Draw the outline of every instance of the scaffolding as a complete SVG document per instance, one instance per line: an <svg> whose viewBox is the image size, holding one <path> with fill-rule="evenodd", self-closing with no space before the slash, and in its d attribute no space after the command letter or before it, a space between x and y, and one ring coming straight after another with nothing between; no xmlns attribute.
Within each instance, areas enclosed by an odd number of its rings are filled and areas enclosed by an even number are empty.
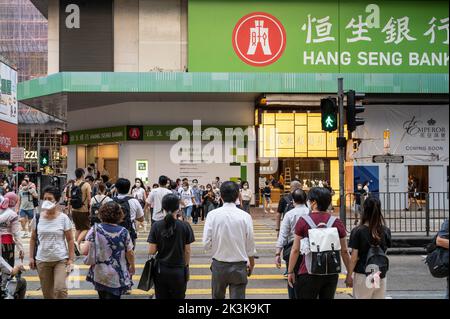
<svg viewBox="0 0 450 319"><path fill-rule="evenodd" d="M47 75L48 55L48 22L29 0L0 0L0 55L4 56L9 60L17 67L18 71L19 82L29 80L37 77L41 77Z"/></svg>

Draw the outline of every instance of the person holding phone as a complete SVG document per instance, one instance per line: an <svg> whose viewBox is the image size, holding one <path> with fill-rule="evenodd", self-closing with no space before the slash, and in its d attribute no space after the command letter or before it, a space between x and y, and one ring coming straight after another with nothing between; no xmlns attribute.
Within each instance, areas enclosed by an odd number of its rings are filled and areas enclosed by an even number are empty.
<svg viewBox="0 0 450 319"><path fill-rule="evenodd" d="M68 291L66 283L66 279L73 270L74 252L74 239L72 231L72 224L68 216L62 212L60 208L57 204L61 197L61 193L59 189L53 186L48 186L43 191L43 200L41 214L35 216L32 222L32 233L30 243L30 269L37 269L40 281L44 299L66 299L68 296Z"/></svg>

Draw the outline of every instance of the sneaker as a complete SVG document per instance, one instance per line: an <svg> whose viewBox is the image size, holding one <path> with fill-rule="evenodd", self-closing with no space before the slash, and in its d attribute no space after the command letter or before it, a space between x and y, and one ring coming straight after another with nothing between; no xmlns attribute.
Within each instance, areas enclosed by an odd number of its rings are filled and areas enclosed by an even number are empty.
<svg viewBox="0 0 450 319"><path fill-rule="evenodd" d="M285 273L283 275L284 278L288 278L288 273L286 270Z"/></svg>
<svg viewBox="0 0 450 319"><path fill-rule="evenodd" d="M75 242L74 245L75 254L77 257L81 256L80 249L79 251L79 246L77 242Z"/></svg>

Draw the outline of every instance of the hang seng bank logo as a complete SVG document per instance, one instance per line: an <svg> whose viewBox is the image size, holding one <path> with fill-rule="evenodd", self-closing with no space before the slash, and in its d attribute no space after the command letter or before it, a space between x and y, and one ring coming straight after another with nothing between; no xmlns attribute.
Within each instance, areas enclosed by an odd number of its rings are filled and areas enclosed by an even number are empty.
<svg viewBox="0 0 450 319"><path fill-rule="evenodd" d="M234 28L232 41L234 50L240 59L247 64L254 66L266 66L274 63L282 56L286 46L286 32L283 26L279 20L273 16L269 14L261 12L255 12L242 17L238 22Z"/></svg>

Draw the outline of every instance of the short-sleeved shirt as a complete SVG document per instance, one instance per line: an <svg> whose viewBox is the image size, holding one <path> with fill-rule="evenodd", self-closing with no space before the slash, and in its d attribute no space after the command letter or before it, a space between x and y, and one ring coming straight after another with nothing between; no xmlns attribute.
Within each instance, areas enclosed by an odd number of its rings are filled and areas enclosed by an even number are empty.
<svg viewBox="0 0 450 319"><path fill-rule="evenodd" d="M83 183L84 183L81 190L82 190L82 200L83 206L79 209L73 209L73 211L85 212L89 212L89 203L90 205L89 198L90 194L91 196L92 190L90 184L86 182L80 181L76 181L75 184L75 186L80 186L82 182Z"/></svg>
<svg viewBox="0 0 450 319"><path fill-rule="evenodd" d="M152 219L156 221L158 221L164 219L164 214L162 211L162 200L165 196L169 194L173 194L173 192L168 189L163 187L158 187L160 188L153 189L147 199L147 203L153 206L153 214Z"/></svg>
<svg viewBox="0 0 450 319"><path fill-rule="evenodd" d="M184 189L180 192L181 198L181 199L185 207L193 206L193 202L192 199L194 196L192 189L188 189L186 192Z"/></svg>
<svg viewBox="0 0 450 319"><path fill-rule="evenodd" d="M369 228L365 225L361 225L361 226L354 228L351 233L349 243L350 248L358 250L358 260L354 270L354 273L365 274L365 266L367 258L367 255L372 244L373 245L377 245L370 233ZM383 227L383 236L379 244L385 253L391 245L391 233L388 227Z"/></svg>
<svg viewBox="0 0 450 319"><path fill-rule="evenodd" d="M268 198L271 197L271 188L268 186L266 186L263 190L263 195Z"/></svg>
<svg viewBox="0 0 450 319"><path fill-rule="evenodd" d="M87 276L87 281L92 282L98 291L106 291L116 295L121 295L131 288L133 284L131 278L128 268L126 257L126 253L133 250L133 244L129 232L123 227L117 225L103 224L97 224L96 233L94 237L94 228L92 228L87 235L86 240L91 242L90 249L94 249L94 241L95 239L97 264L91 267Z"/></svg>
<svg viewBox="0 0 450 319"><path fill-rule="evenodd" d="M22 189L19 193L20 203L20 210L33 210L34 208L33 202L33 198L37 198L39 196L34 188L27 188L26 190Z"/></svg>
<svg viewBox="0 0 450 319"><path fill-rule="evenodd" d="M62 212L54 219L47 219L41 215L39 219L37 230L39 244L35 258L36 260L46 262L54 262L64 260L69 258L68 248L66 242L65 232L72 229L72 224L68 216ZM34 218L31 225L32 229L36 230L36 218Z"/></svg>
<svg viewBox="0 0 450 319"><path fill-rule="evenodd" d="M194 232L189 224L176 219L175 224L174 232L172 236L168 238L164 236L166 230L164 221L159 221L153 224L147 241L152 244L156 244L158 253L157 258L160 263L164 265L176 267L185 267L185 246L194 242L195 240Z"/></svg>
<svg viewBox="0 0 450 319"><path fill-rule="evenodd" d="M297 223L295 229L295 234L303 238L308 238L309 236L308 229L309 231L310 227L306 221L302 218L300 218ZM316 225L322 223L326 224L331 216L331 214L322 212L314 212L309 214L309 215ZM341 220L340 219L336 219L332 226L333 227L337 228L338 234L341 239L346 237L346 230ZM305 262L305 258L303 258L301 265L299 269L299 274L307 274L308 272Z"/></svg>

